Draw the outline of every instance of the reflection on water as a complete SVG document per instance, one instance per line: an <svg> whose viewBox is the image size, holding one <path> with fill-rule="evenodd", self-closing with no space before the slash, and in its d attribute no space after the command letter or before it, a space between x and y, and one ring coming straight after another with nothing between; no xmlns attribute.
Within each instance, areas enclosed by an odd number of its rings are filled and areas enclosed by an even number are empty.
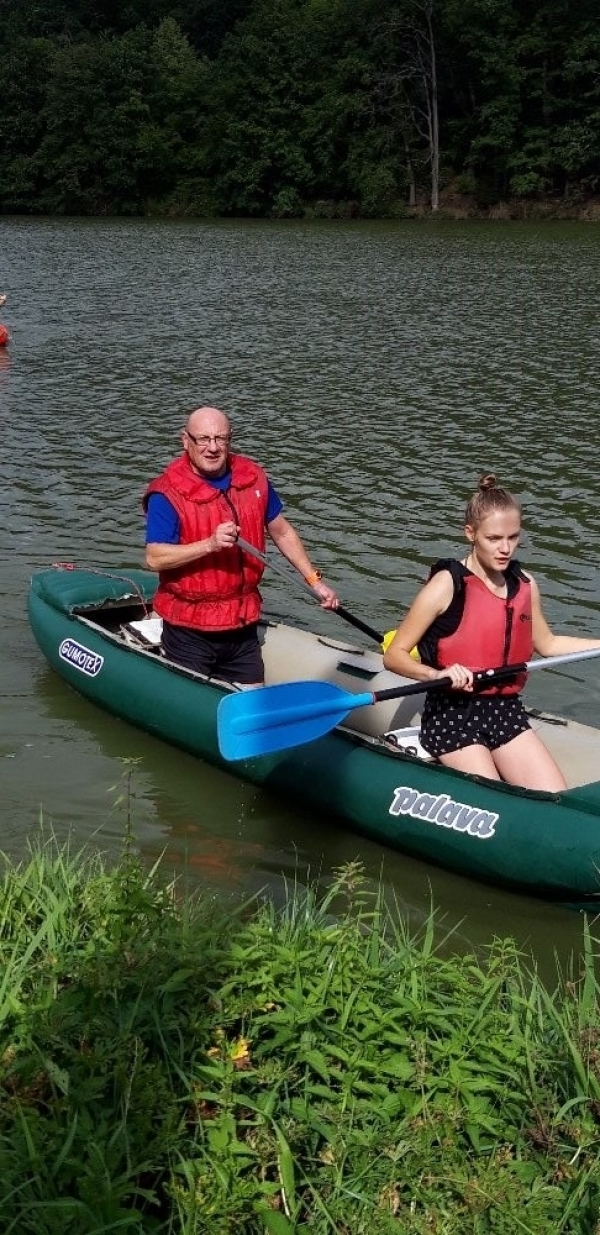
<svg viewBox="0 0 600 1235"><path fill-rule="evenodd" d="M55 754L85 740L87 754L83 766L97 769L93 793L78 800L77 806L86 828L59 803L50 820L59 839L72 834L115 856L121 851L129 812L135 836L149 862L160 860L164 871L187 886L198 887L234 903L259 895L266 890L282 905L288 888L316 883L329 888L333 872L348 861L362 862L367 890L381 887L391 913L401 913L413 933L421 929L434 906L442 935L452 934L452 947L461 950L483 947L494 937L514 935L528 956L532 951L549 980L555 979L555 951L564 966L581 939L581 917L572 911L468 880L378 845L348 830L339 820L298 810L269 790L242 783L236 777L161 742L92 706L44 669L37 688L47 723L60 737ZM20 852L21 836L13 837L16 855Z"/></svg>
<svg viewBox="0 0 600 1235"><path fill-rule="evenodd" d="M600 247L593 227L573 224L283 224L2 218L0 222L3 290L10 294L11 354L0 348L0 408L5 448L0 459L3 546L4 654L0 668L0 764L4 809L3 844L18 853L40 810L84 840L100 828L110 846L120 834L107 792L122 774L121 756L135 757L136 827L148 855L167 850L214 881L250 892L313 872L326 880L333 866L360 855L373 882L383 868L386 885L419 917L432 895L442 911L479 941L514 930L545 953L577 939L578 919L541 904L481 888L381 849L167 748L96 712L46 671L26 625L25 597L30 570L56 560L126 567L141 563L143 532L140 501L146 482L175 453L184 410L201 400L223 405L234 417L236 444L264 462L321 569L330 577L350 610L385 631L395 624L434 558L460 549L462 511L480 470L492 470L524 499L527 535L520 557L540 580L550 621L565 630L598 632L596 404L599 381ZM593 722L599 713L600 665L593 661L562 672L532 675L529 701ZM332 620L272 572L264 580L269 607L330 634Z"/></svg>

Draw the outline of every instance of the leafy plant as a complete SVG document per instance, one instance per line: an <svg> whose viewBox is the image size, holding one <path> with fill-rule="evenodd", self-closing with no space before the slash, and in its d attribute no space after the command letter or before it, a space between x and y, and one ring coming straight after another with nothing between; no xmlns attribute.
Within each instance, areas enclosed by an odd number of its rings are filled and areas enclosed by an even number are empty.
<svg viewBox="0 0 600 1235"><path fill-rule="evenodd" d="M200 898L182 898L176 885L161 882L159 866L148 873L136 856L131 829L131 767L125 772L126 833L122 858L113 870L98 856L74 855L50 841L34 848L28 861L16 867L7 861L0 890L0 1212L10 1215L3 1229L23 1235L81 1235L112 1231L191 1235L284 1235L311 1230L318 1234L449 1235L455 1231L595 1235L600 1203L600 1028L595 940L585 926L580 976L560 979L553 994L529 973L510 939L497 942L483 957L453 955L432 914L416 936L365 885L360 865L351 863L335 872L327 892L291 887L282 909L266 900L220 917Z"/></svg>

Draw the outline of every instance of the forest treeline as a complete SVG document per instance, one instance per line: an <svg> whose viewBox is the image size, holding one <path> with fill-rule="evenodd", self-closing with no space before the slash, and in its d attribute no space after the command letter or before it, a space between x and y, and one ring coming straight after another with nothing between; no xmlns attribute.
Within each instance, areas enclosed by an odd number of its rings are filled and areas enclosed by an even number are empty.
<svg viewBox="0 0 600 1235"><path fill-rule="evenodd" d="M436 210L451 192L466 198L481 212L503 203L545 203L555 210L577 209L600 194L600 27L597 0L121 0L3 0L0 33L0 211L5 213L152 214L276 217L398 217L417 207Z"/></svg>

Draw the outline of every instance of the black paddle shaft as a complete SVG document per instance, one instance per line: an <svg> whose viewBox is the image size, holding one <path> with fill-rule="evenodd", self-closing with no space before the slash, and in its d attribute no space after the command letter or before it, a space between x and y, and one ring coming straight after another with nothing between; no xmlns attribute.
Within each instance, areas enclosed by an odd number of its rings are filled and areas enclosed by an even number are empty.
<svg viewBox="0 0 600 1235"><path fill-rule="evenodd" d="M444 677L437 679L432 679L425 681L417 681L407 686L395 687L373 692L373 704L391 699L417 694L439 688L447 687L451 685L451 677Z"/></svg>
<svg viewBox="0 0 600 1235"><path fill-rule="evenodd" d="M311 585L304 580L299 580L287 570L281 568L269 559L266 554L238 535L237 544L241 549L262 561L265 566L269 566L283 577L287 583L295 583L314 598L318 600L318 594ZM347 610L339 604L336 609L330 610L378 644L383 644L384 635L380 633Z"/></svg>
<svg viewBox="0 0 600 1235"><path fill-rule="evenodd" d="M378 632L373 628L351 613L341 605L338 605L337 609L333 611L346 622L355 627L377 643L383 643L384 635Z"/></svg>
<svg viewBox="0 0 600 1235"><path fill-rule="evenodd" d="M402 696L406 696L432 690L452 687L452 679L448 676L440 678L421 681L415 681L412 685L386 689L373 693L373 702L380 702ZM531 665L525 662L514 664L475 672L473 676L474 685L482 684L491 680L504 677L513 677L520 672L527 672Z"/></svg>

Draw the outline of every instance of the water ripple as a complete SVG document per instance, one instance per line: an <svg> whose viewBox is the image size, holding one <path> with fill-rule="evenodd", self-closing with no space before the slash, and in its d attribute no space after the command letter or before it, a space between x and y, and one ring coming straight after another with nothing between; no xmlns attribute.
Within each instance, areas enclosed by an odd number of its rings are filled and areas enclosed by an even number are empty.
<svg viewBox="0 0 600 1235"><path fill-rule="evenodd" d="M134 565L143 555L141 499L147 481L173 456L186 409L202 401L224 406L234 417L235 443L263 461L318 564L332 579L349 607L383 630L396 622L436 556L462 552L462 516L479 472L491 469L524 500L526 535L521 557L540 579L548 618L563 629L600 633L599 539L596 428L599 381L600 249L594 228L572 224L282 224L2 218L0 222L3 288L10 296L3 316L12 334L10 349L0 357L0 414L5 444L0 469L5 566L2 585L5 611L19 610L8 631L11 682L2 688L24 700L19 725L25 749L28 723L38 733L33 665L37 663L22 609L30 569L55 560ZM543 689L592 718L598 707L600 670L589 667ZM329 632L333 620L270 572L264 588L269 605Z"/></svg>

